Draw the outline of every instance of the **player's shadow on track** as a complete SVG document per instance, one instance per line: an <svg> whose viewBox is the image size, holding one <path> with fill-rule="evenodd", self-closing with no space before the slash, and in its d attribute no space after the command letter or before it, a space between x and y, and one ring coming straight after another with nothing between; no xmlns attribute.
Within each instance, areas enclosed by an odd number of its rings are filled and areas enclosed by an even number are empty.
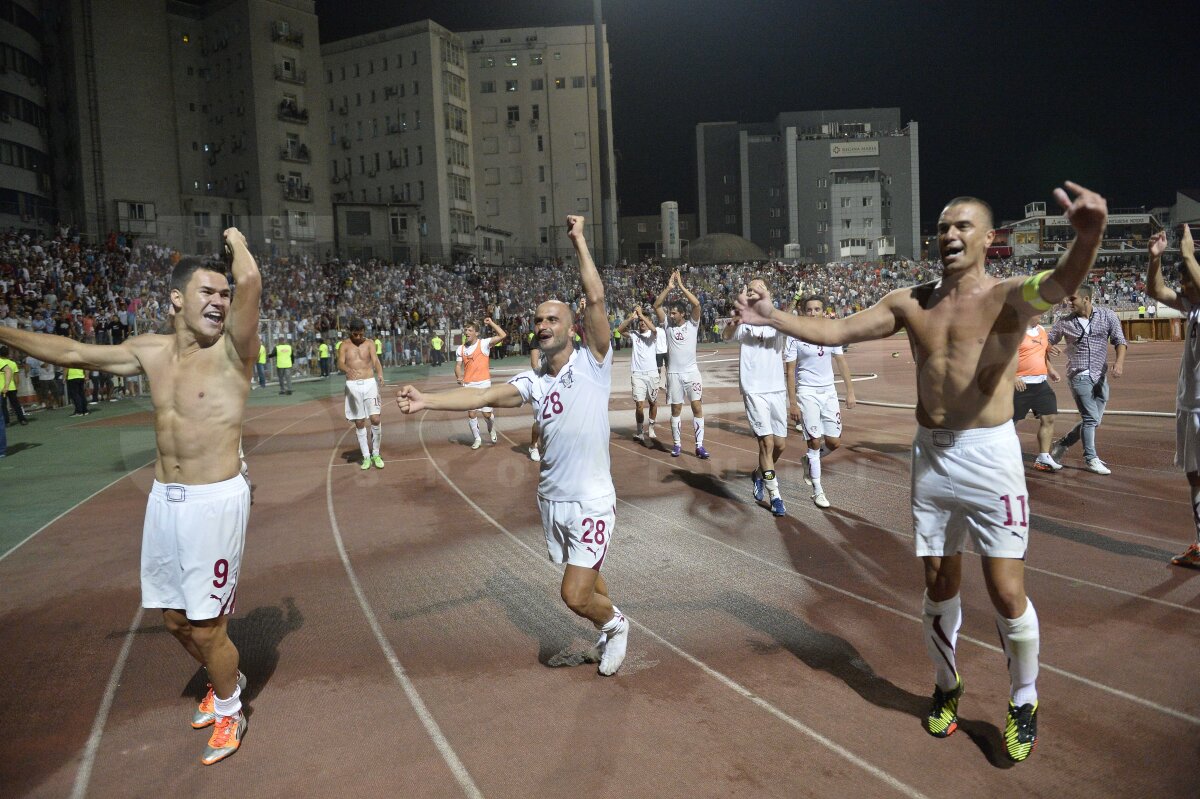
<svg viewBox="0 0 1200 799"><path fill-rule="evenodd" d="M233 617L228 624L228 635L239 651L239 669L248 679L248 687L243 699L250 702L258 695L270 680L278 664L280 646L283 639L290 633L301 628L304 623L303 615L291 597L285 597L281 606L260 606L244 616ZM202 699L206 691L208 679L204 669L200 667L182 691L181 696Z"/></svg>
<svg viewBox="0 0 1200 799"><path fill-rule="evenodd" d="M928 711L930 698L903 689L877 674L861 654L845 639L818 629L802 619L780 608L765 604L741 591L727 591L716 597L715 606L748 626L761 632L775 641L775 645L752 644L757 654L771 654L781 648L791 653L811 669L823 671L840 680L863 699L879 708L902 713L914 719L913 735L923 734L923 721ZM1004 748L999 729L988 722L960 719L960 726L994 766L1007 767L1012 765L1003 754Z"/></svg>
<svg viewBox="0 0 1200 799"><path fill-rule="evenodd" d="M729 489L723 480L719 476L701 472L695 472L681 468L671 469L667 475L663 477L661 482L665 484L674 481L682 482L693 490L700 491L721 499L736 500L738 499Z"/></svg>
<svg viewBox="0 0 1200 799"><path fill-rule="evenodd" d="M21 442L8 445L7 450L7 454L11 456L12 455L25 450L32 449L42 446L40 442Z"/></svg>
<svg viewBox="0 0 1200 799"><path fill-rule="evenodd" d="M483 590L489 598L498 603L507 619L520 631L538 642L538 663L553 668L599 662L591 648L591 643L580 645L579 640L588 633L558 600L557 593L549 591L547 585L528 583L505 568L489 576Z"/></svg>
<svg viewBox="0 0 1200 799"><path fill-rule="evenodd" d="M859 442L848 447L851 451L871 453L910 455L912 449L911 444L888 442Z"/></svg>
<svg viewBox="0 0 1200 799"><path fill-rule="evenodd" d="M1072 526L1034 514L1031 519L1031 529L1066 540L1125 557L1137 557L1160 563L1168 562L1174 553L1148 545L1119 540L1100 533Z"/></svg>

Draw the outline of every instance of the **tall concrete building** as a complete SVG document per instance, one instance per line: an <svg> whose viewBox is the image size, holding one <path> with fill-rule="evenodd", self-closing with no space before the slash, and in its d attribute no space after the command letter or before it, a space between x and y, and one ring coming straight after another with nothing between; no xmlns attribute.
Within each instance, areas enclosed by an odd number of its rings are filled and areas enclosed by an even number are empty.
<svg viewBox="0 0 1200 799"><path fill-rule="evenodd" d="M0 4L0 227L39 228L39 223L53 218L51 169L49 153L46 73L43 47L44 31L41 19L41 3L37 0L15 0Z"/></svg>
<svg viewBox="0 0 1200 799"><path fill-rule="evenodd" d="M705 122L696 127L699 234L732 233L753 241L771 255L816 261L876 259L893 256L920 257L919 213L920 206L918 123L902 124L899 108L785 112L772 123Z"/></svg>
<svg viewBox="0 0 1200 799"><path fill-rule="evenodd" d="M325 138L314 134L327 128L318 79L322 70L313 0L213 0L204 4L172 0L57 0L48 14L55 28L56 69L50 91L63 99L55 113L55 162L60 218L97 239L116 229L192 252L218 252L223 228L234 224L244 230L253 249L279 255L325 253L332 241Z"/></svg>
<svg viewBox="0 0 1200 799"><path fill-rule="evenodd" d="M461 37L428 20L325 44L323 48L325 109L329 119L326 136L339 251L358 257L381 257L395 261L446 260L475 251L477 243L469 121L472 113L467 90L467 65Z"/></svg>
<svg viewBox="0 0 1200 799"><path fill-rule="evenodd" d="M472 146L476 179L475 190L481 261L499 262L510 256L521 258L559 256L573 252L563 229L567 214L584 214L588 219L587 236L598 261L615 262L618 253L602 254L601 205L604 195L601 179L601 134L597 111L596 47L593 26L560 26L461 32L468 55ZM610 87L607 47L602 47L601 71ZM607 117L608 164L613 165L611 119ZM609 218L609 241L618 241L616 213ZM609 197L616 197L615 169L609 169Z"/></svg>

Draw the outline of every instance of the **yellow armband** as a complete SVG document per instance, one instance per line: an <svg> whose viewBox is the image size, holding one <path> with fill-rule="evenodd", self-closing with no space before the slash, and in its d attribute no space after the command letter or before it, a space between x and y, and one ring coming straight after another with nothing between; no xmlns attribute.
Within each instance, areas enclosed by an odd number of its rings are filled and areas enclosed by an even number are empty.
<svg viewBox="0 0 1200 799"><path fill-rule="evenodd" d="M1051 308L1052 304L1043 299L1040 293L1040 286L1044 279L1053 272L1050 270L1045 270L1029 277L1024 282L1022 286L1022 298L1035 309L1041 311L1045 311Z"/></svg>

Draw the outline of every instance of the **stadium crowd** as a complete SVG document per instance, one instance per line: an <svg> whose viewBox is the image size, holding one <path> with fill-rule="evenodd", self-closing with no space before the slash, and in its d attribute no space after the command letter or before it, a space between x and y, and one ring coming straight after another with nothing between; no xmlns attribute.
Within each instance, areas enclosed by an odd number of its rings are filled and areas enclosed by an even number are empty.
<svg viewBox="0 0 1200 799"><path fill-rule="evenodd" d="M388 366L429 364L443 360L455 342L438 353L430 347L435 334L445 337L468 321L490 316L509 332L512 351L527 352L534 308L541 299L553 296L573 301L582 294L574 270L550 263L495 267L467 261L452 265L394 265L380 261L263 259L262 337L268 352L278 340L292 342L299 375L315 374L318 342L338 339L351 318L360 317L380 344L381 360ZM153 244L136 244L114 233L101 246L83 243L75 231L63 228L54 236L36 238L14 232L0 234L0 324L59 334L95 343L118 343L128 336L162 327L168 311L167 288L170 270L181 254ZM761 263L682 266L683 278L702 303L702 329L709 340L716 341L719 321L731 315L735 295L753 277L764 277L780 296L816 294L826 298L828 312L839 317L872 305L895 288L936 279L941 267L935 262L797 264L773 261ZM649 306L675 267L645 261L604 270L614 331L635 304ZM1090 278L1100 303L1119 311L1145 303L1144 258L1133 255L1101 257ZM63 372L21 357L16 359L45 406L53 407L62 398ZM93 373L92 401L139 392L139 380L113 382ZM1010 258L988 264L996 275L1030 274L1045 262Z"/></svg>

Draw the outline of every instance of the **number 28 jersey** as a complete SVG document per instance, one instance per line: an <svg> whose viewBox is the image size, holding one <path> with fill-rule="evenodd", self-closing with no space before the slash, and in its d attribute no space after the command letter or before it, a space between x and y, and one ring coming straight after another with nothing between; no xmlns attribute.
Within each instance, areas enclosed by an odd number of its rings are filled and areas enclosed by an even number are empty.
<svg viewBox="0 0 1200 799"><path fill-rule="evenodd" d="M542 447L538 496L546 500L581 502L614 494L610 468L609 440L610 432L608 405L612 374L612 349L607 352L602 362L597 362L589 348L583 347L572 353L567 363L556 376L528 370L508 380L518 391L524 401L532 404L536 421L540 424Z"/></svg>

